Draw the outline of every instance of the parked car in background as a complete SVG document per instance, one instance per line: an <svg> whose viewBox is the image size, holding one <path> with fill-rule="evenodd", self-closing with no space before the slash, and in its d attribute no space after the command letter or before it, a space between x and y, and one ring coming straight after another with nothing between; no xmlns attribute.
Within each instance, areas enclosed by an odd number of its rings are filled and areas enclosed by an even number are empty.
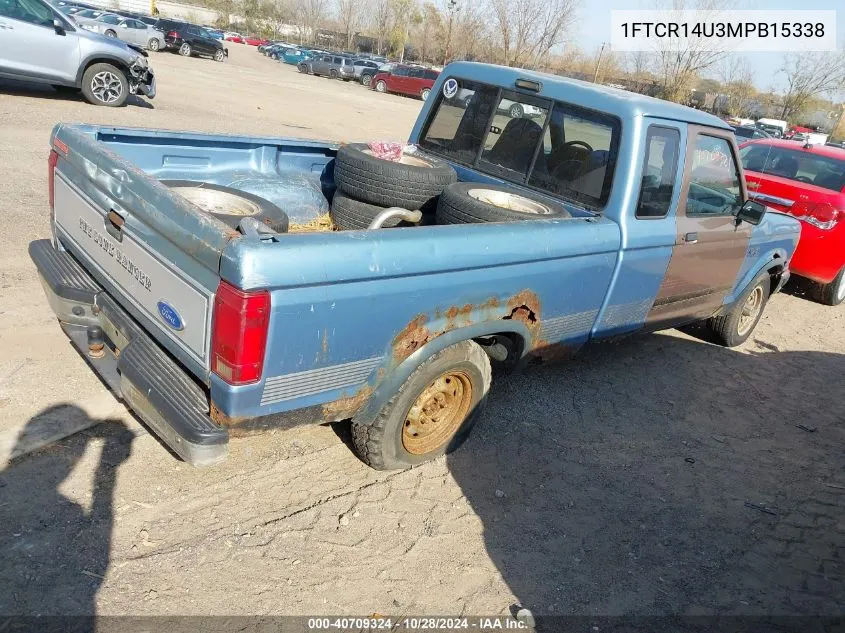
<svg viewBox="0 0 845 633"><path fill-rule="evenodd" d="M802 146L787 140L766 139L749 142L741 146L740 154L750 195L774 209L787 213L801 220L801 238L790 265L794 274L813 280L816 299L828 305L839 305L845 300L845 202L845 150L826 146Z"/></svg>
<svg viewBox="0 0 845 633"><path fill-rule="evenodd" d="M236 43L243 43L243 38L240 34L232 32L224 32L224 40Z"/></svg>
<svg viewBox="0 0 845 633"><path fill-rule="evenodd" d="M87 100L95 105L122 106L131 94L154 97L156 90L154 74L148 65L146 52L117 39L108 39L79 27L68 17L41 0L28 0L24 2L0 2L0 77L43 83L62 91L80 91Z"/></svg>
<svg viewBox="0 0 845 633"><path fill-rule="evenodd" d="M351 58L338 55L327 54L312 58L299 63L298 68L301 72L348 81L354 77L353 61Z"/></svg>
<svg viewBox="0 0 845 633"><path fill-rule="evenodd" d="M389 72L380 72L373 77L370 87L379 92L390 92L419 97L424 101L429 97L432 87L440 73L434 70L416 66L407 66L401 65L394 68Z"/></svg>
<svg viewBox="0 0 845 633"><path fill-rule="evenodd" d="M228 55L228 51L219 40L211 36L201 27L183 22L167 21L167 29L165 37L168 48L178 51L182 56L208 56L219 62L223 62Z"/></svg>
<svg viewBox="0 0 845 633"><path fill-rule="evenodd" d="M386 62L381 64L376 68L363 68L359 77L361 84L367 87L371 85L373 77L381 72L390 72L398 65L395 63Z"/></svg>
<svg viewBox="0 0 845 633"><path fill-rule="evenodd" d="M256 36L248 36L243 38L244 42L249 45L258 47L259 46L268 44L270 40Z"/></svg>
<svg viewBox="0 0 845 633"><path fill-rule="evenodd" d="M756 126L764 129L774 137L777 138L781 138L785 136L788 128L788 124L787 121L768 118L759 118L755 124Z"/></svg>
<svg viewBox="0 0 845 633"><path fill-rule="evenodd" d="M109 37L116 37L124 41L155 51L166 48L165 33L161 30L136 19L123 17L115 14L103 14L96 20L87 24L84 28L100 33Z"/></svg>
<svg viewBox="0 0 845 633"><path fill-rule="evenodd" d="M369 69L375 72L379 69L380 65L378 62L366 59L355 59L353 62L353 78L360 80L363 72L365 69Z"/></svg>
<svg viewBox="0 0 845 633"><path fill-rule="evenodd" d="M224 35L223 31L207 27L203 27L207 34L213 38L219 40L224 40Z"/></svg>
<svg viewBox="0 0 845 633"><path fill-rule="evenodd" d="M760 128L749 126L736 126L732 128L739 142L750 139L771 138L771 134Z"/></svg>
<svg viewBox="0 0 845 633"><path fill-rule="evenodd" d="M282 54L280 58L285 64L297 65L301 62L306 60L311 59L312 55L309 51L301 49L286 49Z"/></svg>
<svg viewBox="0 0 845 633"><path fill-rule="evenodd" d="M90 9L84 9L76 11L72 15L74 22L82 27L89 23L94 21L104 13L103 11Z"/></svg>

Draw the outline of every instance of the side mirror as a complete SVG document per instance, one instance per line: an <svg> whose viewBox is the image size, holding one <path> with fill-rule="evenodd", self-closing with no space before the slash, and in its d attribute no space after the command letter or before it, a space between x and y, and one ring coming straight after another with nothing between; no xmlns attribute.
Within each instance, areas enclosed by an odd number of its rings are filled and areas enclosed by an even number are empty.
<svg viewBox="0 0 845 633"><path fill-rule="evenodd" d="M66 31L65 26L58 18L54 18L53 23L53 27L56 33L57 34L62 36L66 35Z"/></svg>
<svg viewBox="0 0 845 633"><path fill-rule="evenodd" d="M753 225L759 225L763 218L767 210L767 206L755 200L748 199L743 204L736 215L737 223L738 225L742 220Z"/></svg>

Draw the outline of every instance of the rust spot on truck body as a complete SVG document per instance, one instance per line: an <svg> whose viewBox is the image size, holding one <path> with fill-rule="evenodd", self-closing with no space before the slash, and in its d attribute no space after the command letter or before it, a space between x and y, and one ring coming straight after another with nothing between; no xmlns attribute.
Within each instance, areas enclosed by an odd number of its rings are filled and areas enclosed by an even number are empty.
<svg viewBox="0 0 845 633"><path fill-rule="evenodd" d="M427 326L428 318L425 314L421 314L416 317L401 331L395 336L392 342L393 355L394 359L397 364L403 361L415 351L425 345L432 337L431 333Z"/></svg>
<svg viewBox="0 0 845 633"><path fill-rule="evenodd" d="M344 420L353 416L363 407L374 391L373 386L366 385L354 394L350 396L345 396L331 402L326 403L322 405L322 417L325 422L334 422Z"/></svg>

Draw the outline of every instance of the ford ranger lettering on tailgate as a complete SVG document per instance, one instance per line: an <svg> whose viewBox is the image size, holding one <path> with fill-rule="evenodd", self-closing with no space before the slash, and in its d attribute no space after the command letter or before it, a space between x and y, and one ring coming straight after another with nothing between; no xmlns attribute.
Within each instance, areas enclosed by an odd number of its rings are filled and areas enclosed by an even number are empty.
<svg viewBox="0 0 845 633"><path fill-rule="evenodd" d="M748 199L733 131L719 119L696 110L610 88L517 69L462 62L450 64L437 79L406 145L395 147L79 125L56 125L51 140L49 179L53 239L33 242L29 248L51 305L70 340L119 397L178 455L197 466L225 459L230 436L281 425L351 419L353 442L362 459L377 469L399 468L425 461L459 446L480 416L491 384L491 365L509 369L529 358L566 358L589 341L705 321L722 345L739 345L752 333L770 296L784 285L800 231L799 221ZM289 224L307 225L329 216L336 230L287 233Z"/></svg>

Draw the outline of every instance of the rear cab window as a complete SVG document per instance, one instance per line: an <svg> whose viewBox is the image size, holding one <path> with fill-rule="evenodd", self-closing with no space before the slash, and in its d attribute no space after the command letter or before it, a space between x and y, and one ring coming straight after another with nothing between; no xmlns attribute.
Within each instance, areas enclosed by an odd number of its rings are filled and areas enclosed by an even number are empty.
<svg viewBox="0 0 845 633"><path fill-rule="evenodd" d="M801 150L796 150L765 144L751 144L740 149L740 160L746 170L779 177L839 192L845 189L845 160L824 156Z"/></svg>
<svg viewBox="0 0 845 633"><path fill-rule="evenodd" d="M430 152L489 174L550 194L594 211L603 209L609 197L621 133L621 122L614 116L543 97L450 77L445 84L446 92L441 92L421 135L420 146Z"/></svg>

